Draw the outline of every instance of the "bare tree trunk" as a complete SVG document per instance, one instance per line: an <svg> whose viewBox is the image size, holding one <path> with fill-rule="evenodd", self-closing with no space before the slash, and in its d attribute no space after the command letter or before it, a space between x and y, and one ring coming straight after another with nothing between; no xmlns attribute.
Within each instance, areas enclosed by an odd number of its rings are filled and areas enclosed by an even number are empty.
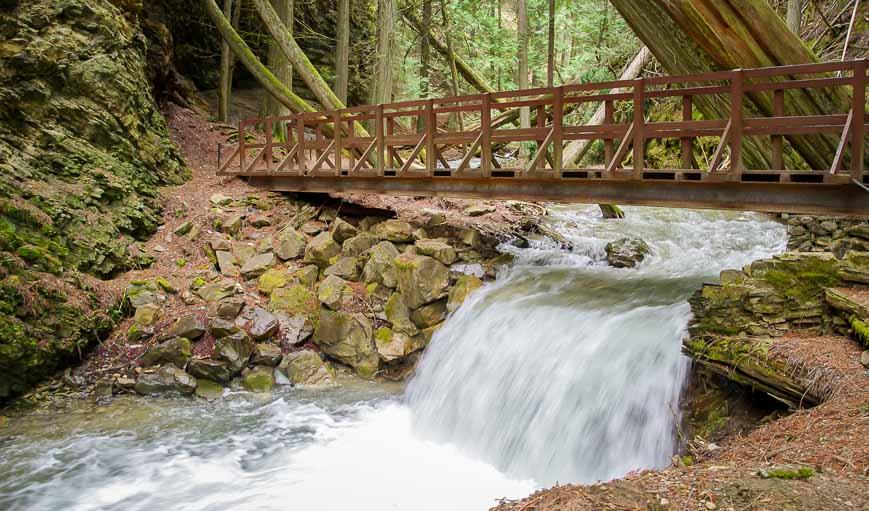
<svg viewBox="0 0 869 511"><path fill-rule="evenodd" d="M267 62L269 68L280 81L292 91L292 77L293 71L291 66L282 53L279 46L272 40L268 45ZM287 26L287 30L292 32L293 18L293 0L272 0L273 5L282 22ZM269 95L264 98L263 117L272 117L289 115L289 110L282 104ZM286 134L285 126L280 123L273 123L273 135L279 140L286 140Z"/></svg>
<svg viewBox="0 0 869 511"><path fill-rule="evenodd" d="M431 89L430 49L430 37L420 37L420 75L422 94L423 97L430 97L432 92ZM432 4L431 0L423 0L422 5L422 15L421 19L422 29L422 34L431 34L432 10Z"/></svg>
<svg viewBox="0 0 869 511"><path fill-rule="evenodd" d="M591 140L573 140L564 148L563 155L563 165L565 168L574 167L578 164L591 146ZM627 65L618 79L621 80L627 80L635 78L641 73L643 68L651 58L651 52L644 46ZM605 115L605 107L602 103L589 120L584 124L591 125L599 125L603 124ZM617 93L622 91L622 89L610 90L610 93Z"/></svg>
<svg viewBox="0 0 869 511"><path fill-rule="evenodd" d="M336 29L337 40L335 74L335 94L342 103L346 104L348 91L349 77L349 55L350 21L350 0L338 0L337 19L337 31Z"/></svg>
<svg viewBox="0 0 869 511"><path fill-rule="evenodd" d="M555 16L556 12L555 7L555 0L549 0L548 36L547 61L547 87L553 87L554 83L555 43Z"/></svg>
<svg viewBox="0 0 869 511"><path fill-rule="evenodd" d="M450 72L451 94L457 96L459 95L458 81L454 49L453 51L449 18L447 12L447 7L446 0L441 0L441 9L443 25L443 29L446 41L448 52L450 56L448 60L450 68ZM451 115L451 120L456 120L459 131L464 131L463 112L456 112Z"/></svg>
<svg viewBox="0 0 869 511"><path fill-rule="evenodd" d="M253 53L223 13L214 0L204 0L206 11L220 33L238 59L248 70L255 79L271 94L279 101L293 112L312 112L316 110L304 100L295 94L266 68Z"/></svg>
<svg viewBox="0 0 869 511"><path fill-rule="evenodd" d="M395 48L394 34L396 22L396 0L377 0L377 37L374 80L371 102L375 104L389 103L392 98L392 85L393 79L392 64Z"/></svg>
<svg viewBox="0 0 869 511"><path fill-rule="evenodd" d="M803 0L788 0L787 7L787 24L790 30L799 37L802 17L802 10Z"/></svg>
<svg viewBox="0 0 869 511"><path fill-rule="evenodd" d="M517 0L517 52L518 70L517 83L519 89L528 89L528 19L526 5L526 0ZM530 128L530 111L528 107L520 107L520 128ZM520 143L520 150L519 154L521 158L528 158L528 153L527 144Z"/></svg>
<svg viewBox="0 0 869 511"><path fill-rule="evenodd" d="M232 63L234 56L225 40L221 42L221 53L219 73L218 94L218 121L223 122L228 122L230 109L230 100L232 80ZM232 0L224 0L223 5L223 10L224 16L228 18L232 16ZM241 4L241 0L237 0L237 4Z"/></svg>

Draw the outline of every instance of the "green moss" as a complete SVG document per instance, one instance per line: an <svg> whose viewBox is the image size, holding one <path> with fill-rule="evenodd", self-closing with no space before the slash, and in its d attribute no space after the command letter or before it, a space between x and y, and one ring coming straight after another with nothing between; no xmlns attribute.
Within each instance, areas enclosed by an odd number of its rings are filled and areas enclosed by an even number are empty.
<svg viewBox="0 0 869 511"><path fill-rule="evenodd" d="M310 290L306 286L299 284L287 287L279 288L272 291L270 297L269 308L273 311L284 311L291 315L308 315L313 321L320 310L319 301Z"/></svg>
<svg viewBox="0 0 869 511"><path fill-rule="evenodd" d="M855 315L851 315L848 320L856 338L864 347L869 347L869 326Z"/></svg>
<svg viewBox="0 0 869 511"><path fill-rule="evenodd" d="M186 266L187 262L185 258L178 258L177 260L176 258L175 264L180 268L182 268Z"/></svg>
<svg viewBox="0 0 869 511"><path fill-rule="evenodd" d="M191 283L190 288L191 290L195 290L200 288L204 286L207 282L205 278L201 276L194 278L192 282Z"/></svg>
<svg viewBox="0 0 869 511"><path fill-rule="evenodd" d="M173 294L177 293L177 289L168 282L165 278L161 277L156 277L154 280L155 283L159 288L168 293Z"/></svg>
<svg viewBox="0 0 869 511"><path fill-rule="evenodd" d="M380 327L375 333L375 340L378 345L384 344L388 344L392 340L393 332L390 328L386 327Z"/></svg>
<svg viewBox="0 0 869 511"><path fill-rule="evenodd" d="M814 475L814 471L811 468L803 467L797 470L781 469L764 470L760 472L761 477L768 479L782 479L786 480L801 479L809 479Z"/></svg>

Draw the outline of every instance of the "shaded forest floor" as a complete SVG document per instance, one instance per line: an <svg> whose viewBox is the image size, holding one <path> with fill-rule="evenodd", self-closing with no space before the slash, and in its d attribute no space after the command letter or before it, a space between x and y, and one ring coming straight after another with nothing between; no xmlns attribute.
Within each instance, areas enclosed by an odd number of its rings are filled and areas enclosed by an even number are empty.
<svg viewBox="0 0 869 511"><path fill-rule="evenodd" d="M823 337L792 335L777 342L780 356L798 360L825 377L824 384L831 387L832 397L817 407L802 410L759 426L745 435L735 434L713 448L691 450L696 456L694 464L632 473L621 479L597 485L564 485L540 491L520 501L503 502L494 509L500 511L643 510L729 510L733 511L790 510L869 510L869 393L869 375L860 362L860 346L851 339L835 336Z"/></svg>

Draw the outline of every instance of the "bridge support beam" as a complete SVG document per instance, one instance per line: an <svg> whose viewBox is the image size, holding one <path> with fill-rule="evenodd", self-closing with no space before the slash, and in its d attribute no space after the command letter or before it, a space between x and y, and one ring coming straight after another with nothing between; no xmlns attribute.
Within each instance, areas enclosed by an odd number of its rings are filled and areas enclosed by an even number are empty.
<svg viewBox="0 0 869 511"><path fill-rule="evenodd" d="M318 177L271 176L249 178L252 185L275 191L299 192L371 194L491 199L515 199L570 203L613 203L631 205L753 211L778 213L783 212L849 216L869 219L869 193L854 184L831 185L819 184L720 182L655 180L551 179L517 178L460 178L402 177L378 178L345 176L340 178Z"/></svg>

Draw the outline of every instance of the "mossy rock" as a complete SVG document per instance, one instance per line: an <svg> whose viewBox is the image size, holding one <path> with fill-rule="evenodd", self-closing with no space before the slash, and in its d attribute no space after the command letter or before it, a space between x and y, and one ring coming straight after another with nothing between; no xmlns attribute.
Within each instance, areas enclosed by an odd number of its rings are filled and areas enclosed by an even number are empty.
<svg viewBox="0 0 869 511"><path fill-rule="evenodd" d="M305 315L312 317L316 317L320 308L319 301L308 287L300 284L296 284L287 287L275 289L270 295L269 310L276 312L283 312L290 316Z"/></svg>
<svg viewBox="0 0 869 511"><path fill-rule="evenodd" d="M266 366L255 366L254 368L246 370L242 377L242 384L245 389L250 392L263 393L269 392L275 387L274 368Z"/></svg>

